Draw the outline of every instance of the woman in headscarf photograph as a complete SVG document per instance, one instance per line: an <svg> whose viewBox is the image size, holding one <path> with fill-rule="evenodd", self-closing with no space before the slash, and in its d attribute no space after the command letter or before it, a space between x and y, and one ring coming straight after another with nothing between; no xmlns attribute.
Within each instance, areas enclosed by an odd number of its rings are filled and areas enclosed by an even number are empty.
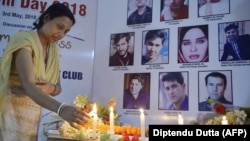
<svg viewBox="0 0 250 141"><path fill-rule="evenodd" d="M197 25L199 26L195 26L183 27L179 28L179 37L178 56L178 63L183 63L202 62L208 62L208 25Z"/></svg>

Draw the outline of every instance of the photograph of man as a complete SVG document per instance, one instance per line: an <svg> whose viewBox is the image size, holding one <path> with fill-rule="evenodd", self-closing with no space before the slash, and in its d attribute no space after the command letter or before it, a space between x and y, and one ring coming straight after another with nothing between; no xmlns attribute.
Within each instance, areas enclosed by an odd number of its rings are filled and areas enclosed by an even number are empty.
<svg viewBox="0 0 250 141"><path fill-rule="evenodd" d="M159 29L155 30L143 31L143 37L144 37L142 49L142 65L155 64L163 64L168 63L168 43L169 39L168 36L169 30L167 29Z"/></svg>
<svg viewBox="0 0 250 141"><path fill-rule="evenodd" d="M211 72L199 72L199 106L198 104L199 111L212 111L215 105L210 103L206 100L210 99L218 101L222 103L222 104L231 105L233 104L232 99L232 94L230 89L231 87L230 81L231 79L231 71L215 71ZM202 95L204 91L205 90L206 90L207 94L206 95ZM204 79L205 77L205 83L204 82L204 80L202 81L201 79ZM205 89L204 86L204 85L205 84L205 85Z"/></svg>
<svg viewBox="0 0 250 141"><path fill-rule="evenodd" d="M145 109L149 109L150 107L150 93L149 95L150 87L150 73L132 73L128 74L125 74L124 81L124 89L123 104L123 108L126 109L138 109L142 108Z"/></svg>
<svg viewBox="0 0 250 141"><path fill-rule="evenodd" d="M246 60L250 60L250 34L245 32L250 30L250 22L248 21L246 22L240 22L224 24L221 24L218 26L223 27L224 25L224 31L223 31L219 31L224 33L224 38L219 39L224 41L223 52L220 60L223 61L229 61ZM243 31L240 32L243 34L239 35L239 25L241 25ZM218 28L220 29L222 30L222 28Z"/></svg>
<svg viewBox="0 0 250 141"><path fill-rule="evenodd" d="M109 62L109 66L129 66L133 65L134 57L133 51L134 37L134 33L132 32L130 33L126 33L112 34L111 37L111 54Z"/></svg>
<svg viewBox="0 0 250 141"><path fill-rule="evenodd" d="M181 19L187 19L189 15L189 13L188 0L161 0L161 8L162 6L160 17L160 21L176 20Z"/></svg>
<svg viewBox="0 0 250 141"><path fill-rule="evenodd" d="M229 14L230 6L229 0L199 0L198 5L198 7L199 13L198 13L200 17L203 16L208 16L222 14Z"/></svg>
<svg viewBox="0 0 250 141"><path fill-rule="evenodd" d="M189 99L187 93L187 77L188 73L186 72L162 72L160 73L159 74L160 79L159 86L159 109L166 110L188 110L189 104ZM185 76L185 81L184 79Z"/></svg>
<svg viewBox="0 0 250 141"><path fill-rule="evenodd" d="M128 0L128 16L129 14L127 21L127 25L141 24L146 23L151 23L152 21L152 9L149 5L149 4L152 5L152 0ZM137 10L134 10L134 6L135 8ZM133 11L132 13L130 12Z"/></svg>
<svg viewBox="0 0 250 141"><path fill-rule="evenodd" d="M180 27L178 28L179 32L178 50L178 63L183 63L202 62L208 62L209 58L208 51L209 51L208 30L208 25L194 25L196 26Z"/></svg>

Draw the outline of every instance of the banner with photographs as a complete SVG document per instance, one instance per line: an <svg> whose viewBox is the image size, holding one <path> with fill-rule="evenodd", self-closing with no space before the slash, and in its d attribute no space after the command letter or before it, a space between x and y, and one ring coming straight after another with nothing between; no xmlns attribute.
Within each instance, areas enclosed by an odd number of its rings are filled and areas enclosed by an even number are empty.
<svg viewBox="0 0 250 141"><path fill-rule="evenodd" d="M209 3L205 0L187 0L179 1L161 0L157 1L149 0L112 0L110 1L99 1L98 5L97 24L96 42L94 66L93 92L94 100L100 102L105 102L111 97L116 97L118 109L121 121L125 124L131 124L139 126L139 118L138 113L140 108L145 109L146 121L147 125L152 124L178 124L177 118L179 113L183 116L185 124L190 124L203 114L212 113L213 108L210 103L206 103L208 99L215 99L230 107L250 107L250 88L248 84L250 65L250 27L249 22L250 18L249 14L250 1L246 0L220 0ZM115 61L120 60L127 61L128 56L132 55L130 64L122 63L115 65L110 65L110 50L112 50L112 54L117 54ZM114 42L110 35L132 33L132 42L121 37ZM148 77L147 81L138 76L133 79L133 76L139 74ZM131 50L131 42L133 47ZM126 103L130 103L128 107ZM150 103L148 107L146 103ZM142 93L145 94L143 98Z"/></svg>

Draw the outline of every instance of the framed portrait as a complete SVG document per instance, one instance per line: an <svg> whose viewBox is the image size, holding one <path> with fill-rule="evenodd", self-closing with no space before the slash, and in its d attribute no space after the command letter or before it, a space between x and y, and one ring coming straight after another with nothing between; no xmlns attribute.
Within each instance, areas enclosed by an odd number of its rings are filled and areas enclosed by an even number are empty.
<svg viewBox="0 0 250 141"><path fill-rule="evenodd" d="M161 0L160 7L161 7L160 10L160 20L161 22L164 21L176 20L183 19L188 19L189 15L189 6L188 1L190 0L184 0L176 2L175 2L171 0Z"/></svg>
<svg viewBox="0 0 250 141"><path fill-rule="evenodd" d="M189 93L188 76L188 72L186 71L183 71L179 72L159 72L159 86L158 105L158 109L161 110L179 110L184 111L188 110L189 104L189 100L188 95L189 97L188 91ZM174 105L178 105L180 107L176 108L175 107L177 106ZM181 103L177 102L180 101L181 101ZM182 99L184 100L179 100Z"/></svg>
<svg viewBox="0 0 250 141"><path fill-rule="evenodd" d="M169 30L168 28L166 29L161 29L147 30L142 32L142 56L141 63L142 65L161 64L168 64L169 62Z"/></svg>
<svg viewBox="0 0 250 141"><path fill-rule="evenodd" d="M134 62L134 43L135 33L133 32L127 32L125 33L119 33L111 34L110 39L110 51L109 66L132 66Z"/></svg>
<svg viewBox="0 0 250 141"><path fill-rule="evenodd" d="M193 26L179 27L178 30L178 48L177 52L178 56L178 63L191 63L208 62L209 60L209 42L208 29L208 25L195 25Z"/></svg>
<svg viewBox="0 0 250 141"><path fill-rule="evenodd" d="M198 89L199 93L198 98L198 107L199 111L211 111L213 108L211 104L206 101L209 99L213 100L223 103L221 104L233 105L232 83L232 71L230 70L213 70L209 71L199 71L198 74Z"/></svg>
<svg viewBox="0 0 250 141"><path fill-rule="evenodd" d="M221 23L218 24L218 32L219 37L218 41L219 51L219 60L222 61L233 61L250 60L250 34L250 20L245 20L247 21L236 21Z"/></svg>
<svg viewBox="0 0 250 141"><path fill-rule="evenodd" d="M123 108L126 109L139 109L141 108L146 109L150 109L150 73L125 73L124 76L124 84L123 103Z"/></svg>
<svg viewBox="0 0 250 141"><path fill-rule="evenodd" d="M198 17L212 16L213 15L230 14L230 0L220 0L212 2L208 2L207 0L198 0Z"/></svg>
<svg viewBox="0 0 250 141"><path fill-rule="evenodd" d="M131 25L140 24L150 23L152 22L153 10L153 0L128 0L127 15L127 25ZM141 10L143 10L142 14L141 11Z"/></svg>

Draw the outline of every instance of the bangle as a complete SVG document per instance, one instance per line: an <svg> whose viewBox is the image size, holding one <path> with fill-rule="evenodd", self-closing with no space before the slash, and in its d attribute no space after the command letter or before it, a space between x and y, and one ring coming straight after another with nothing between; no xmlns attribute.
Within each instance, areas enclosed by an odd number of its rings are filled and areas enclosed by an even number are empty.
<svg viewBox="0 0 250 141"><path fill-rule="evenodd" d="M56 94L57 90L57 85L54 84L53 87L54 85L54 92L53 90L52 94Z"/></svg>
<svg viewBox="0 0 250 141"><path fill-rule="evenodd" d="M61 115L61 111L62 111L66 104L64 103L62 103L57 110L57 114L60 116Z"/></svg>

